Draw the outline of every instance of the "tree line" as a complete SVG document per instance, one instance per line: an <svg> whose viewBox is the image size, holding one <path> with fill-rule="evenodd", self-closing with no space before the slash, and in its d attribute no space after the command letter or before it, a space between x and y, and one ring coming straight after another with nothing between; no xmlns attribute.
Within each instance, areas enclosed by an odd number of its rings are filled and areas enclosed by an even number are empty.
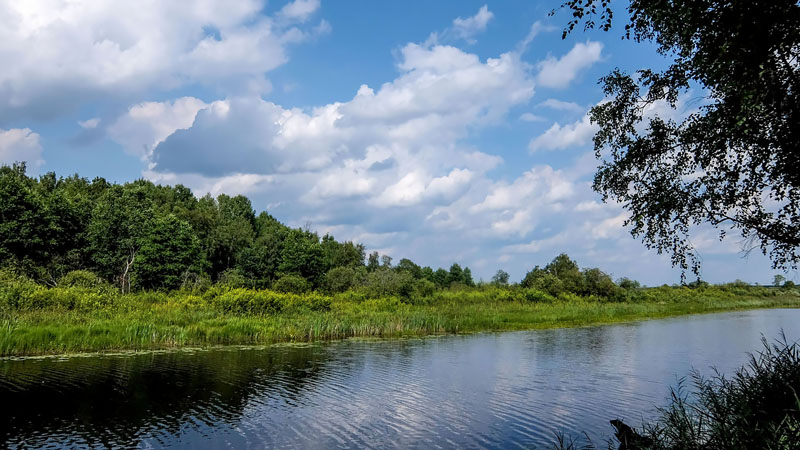
<svg viewBox="0 0 800 450"><path fill-rule="evenodd" d="M126 293L135 290L169 290L220 282L258 289L271 288L284 291L305 291L314 289L338 292L362 286L384 293L400 294L446 287L456 284L474 285L470 269L454 263L449 269L422 267L408 259L402 259L394 266L389 255L366 254L364 245L350 241L338 241L327 233L323 237L308 229L287 227L265 211L257 214L246 196L208 195L198 198L184 185L162 186L143 179L123 184L111 183L100 177L90 180L78 176L58 177L52 172L35 178L27 175L24 163L0 167L0 267L54 287L68 273L78 270L89 271Z"/></svg>

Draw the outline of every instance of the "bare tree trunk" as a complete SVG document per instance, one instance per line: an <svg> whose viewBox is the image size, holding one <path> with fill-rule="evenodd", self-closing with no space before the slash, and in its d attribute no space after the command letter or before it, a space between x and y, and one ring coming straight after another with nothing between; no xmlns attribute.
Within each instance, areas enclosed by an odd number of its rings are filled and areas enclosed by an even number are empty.
<svg viewBox="0 0 800 450"><path fill-rule="evenodd" d="M135 260L137 249L130 249L130 258L126 262L125 268L121 278L121 293L124 294L126 293L126 286L127 288L127 293L130 293L130 270Z"/></svg>

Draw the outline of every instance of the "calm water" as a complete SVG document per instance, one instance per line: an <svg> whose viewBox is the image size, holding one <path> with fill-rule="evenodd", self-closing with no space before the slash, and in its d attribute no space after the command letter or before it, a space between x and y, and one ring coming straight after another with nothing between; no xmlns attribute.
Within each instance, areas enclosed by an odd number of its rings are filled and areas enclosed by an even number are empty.
<svg viewBox="0 0 800 450"><path fill-rule="evenodd" d="M59 359L0 360L0 443L13 448L47 447L238 448L533 448L551 445L555 431L587 432L598 441L610 436L609 419L622 418L635 423L665 402L669 386L693 367L711 375L711 365L726 373L746 362L746 352L759 350L761 333L772 339L783 329L790 340L800 339L800 310L783 309L729 313L586 328L462 336L395 341L352 341L303 347L281 347Z"/></svg>

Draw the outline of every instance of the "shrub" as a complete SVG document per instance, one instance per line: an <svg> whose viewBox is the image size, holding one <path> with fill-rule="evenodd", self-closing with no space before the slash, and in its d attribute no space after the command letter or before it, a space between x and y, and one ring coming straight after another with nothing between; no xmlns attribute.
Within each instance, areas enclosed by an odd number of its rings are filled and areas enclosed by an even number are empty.
<svg viewBox="0 0 800 450"><path fill-rule="evenodd" d="M234 289L237 288L243 288L247 286L247 280L239 269L228 269L221 273L219 277L218 284Z"/></svg>
<svg viewBox="0 0 800 450"><path fill-rule="evenodd" d="M109 285L97 275L90 271L82 270L75 270L67 273L59 279L57 285L66 288L75 287L92 289L97 288L103 288Z"/></svg>
<svg viewBox="0 0 800 450"><path fill-rule="evenodd" d="M307 292L311 289L311 287L307 280L299 275L288 274L280 277L280 278L273 282L272 287L273 290L278 292L299 294Z"/></svg>
<svg viewBox="0 0 800 450"><path fill-rule="evenodd" d="M267 290L255 290L239 288L227 291L215 297L212 302L225 313L260 315L303 310L320 311L326 311L330 309L331 301L329 297L314 293L302 295L287 293L280 293Z"/></svg>
<svg viewBox="0 0 800 450"><path fill-rule="evenodd" d="M23 305L27 305L31 304L31 297L36 291L45 289L45 288L24 277L19 277L6 271L0 271L0 310L11 310L20 308Z"/></svg>
<svg viewBox="0 0 800 450"><path fill-rule="evenodd" d="M628 290L638 289L641 288L641 284L638 281L625 277L618 279L617 284L620 288Z"/></svg>
<svg viewBox="0 0 800 450"><path fill-rule="evenodd" d="M415 297L429 297L433 295L436 290L436 284L426 279L419 279L414 281L413 289Z"/></svg>
<svg viewBox="0 0 800 450"><path fill-rule="evenodd" d="M585 269L582 274L583 278L581 293L584 295L594 295L609 298L613 296L617 288L617 287L610 276L597 268L593 268L591 269Z"/></svg>
<svg viewBox="0 0 800 450"><path fill-rule="evenodd" d="M555 297L545 292L535 289L525 289L524 292L524 297L525 301L537 303L549 303L555 301Z"/></svg>
<svg viewBox="0 0 800 450"><path fill-rule="evenodd" d="M531 284L530 288L545 292L552 296L557 296L562 293L567 291L563 281L559 278L551 274L545 273L536 278Z"/></svg>
<svg viewBox="0 0 800 450"><path fill-rule="evenodd" d="M113 301L113 294L105 293L90 289L80 288L70 288L58 287L49 289L37 289L21 299L18 308L24 310L31 310L51 308L60 308L70 310L79 310L86 311L99 310L108 307Z"/></svg>
<svg viewBox="0 0 800 450"><path fill-rule="evenodd" d="M335 267L327 272L324 278L324 289L330 293L338 293L346 291L354 287L358 284L358 275L356 269L349 267Z"/></svg>
<svg viewBox="0 0 800 450"><path fill-rule="evenodd" d="M236 288L223 293L215 297L213 302L224 312L238 314L273 314L281 311L285 305L285 296L269 291L258 291L241 288Z"/></svg>
<svg viewBox="0 0 800 450"><path fill-rule="evenodd" d="M413 294L414 286L414 280L411 274L405 271L398 271L382 268L369 273L365 281L364 290L367 296L374 298L388 296L399 296L407 298Z"/></svg>

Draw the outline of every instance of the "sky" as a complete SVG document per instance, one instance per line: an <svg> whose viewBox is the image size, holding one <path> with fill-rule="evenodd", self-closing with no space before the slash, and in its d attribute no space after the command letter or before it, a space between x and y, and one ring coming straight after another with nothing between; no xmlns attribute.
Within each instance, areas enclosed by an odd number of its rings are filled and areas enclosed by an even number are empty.
<svg viewBox="0 0 800 450"><path fill-rule="evenodd" d="M309 226L317 232L363 243L369 250L435 267L448 267L454 262L470 267L476 279L488 280L501 268L514 280L565 251L583 267L599 267L616 277L629 276L649 285L680 282L680 273L668 260L632 237L624 224L627 214L621 205L604 203L590 185L597 165L591 140L596 127L588 121L587 110L604 99L598 79L617 67L625 71L666 66L652 44L622 40L620 22L609 32L577 30L562 40L562 30L570 16L564 11L548 16L562 1L406 1L402 2L217 0L112 2L52 0L0 1L0 164L26 160L31 175L49 172L122 182L143 178L162 184L184 184L199 197L207 193L249 196L256 211L266 211L290 226ZM699 227L691 239L702 261L702 278L713 283L739 279L768 285L774 274L768 259L756 251L745 255L735 235L721 242L712 228ZM690 91L674 110L658 105L650 114L678 118L696 109Z"/></svg>

